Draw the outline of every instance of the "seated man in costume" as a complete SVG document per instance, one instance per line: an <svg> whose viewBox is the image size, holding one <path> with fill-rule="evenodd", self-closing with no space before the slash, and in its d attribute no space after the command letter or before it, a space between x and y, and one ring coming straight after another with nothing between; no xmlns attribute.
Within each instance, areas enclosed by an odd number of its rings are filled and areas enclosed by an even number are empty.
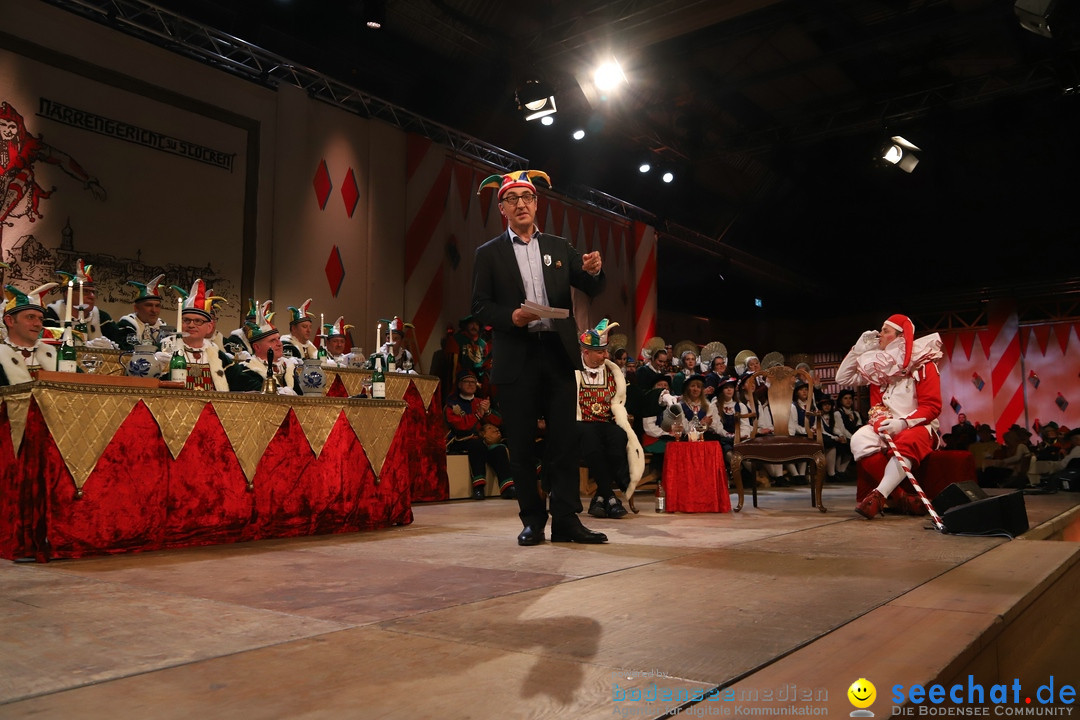
<svg viewBox="0 0 1080 720"><path fill-rule="evenodd" d="M834 413L836 421L833 426L839 439L837 447L837 472L842 473L846 471L853 459L850 448L850 441L859 428L864 424L860 414L855 405L855 392L851 389L842 389L837 395L837 407Z"/></svg>
<svg viewBox="0 0 1080 720"><path fill-rule="evenodd" d="M183 302L182 315L182 335L174 336L162 344L162 349L157 354L157 358L168 376L168 366L172 355L179 351L184 355L187 367L186 388L194 390L225 391L230 390L225 371L233 360L209 339L216 327L212 311L216 304L223 302L224 298L209 295L202 280L197 278Z"/></svg>
<svg viewBox="0 0 1080 720"><path fill-rule="evenodd" d="M36 378L38 371L42 369L53 371L57 369L57 349L41 341L45 309L42 299L57 283L48 283L27 294L12 285L5 285L7 301L4 306L3 322L7 335L0 348L0 385L12 385L31 381Z"/></svg>
<svg viewBox="0 0 1080 720"><path fill-rule="evenodd" d="M261 392L270 371L277 381L279 394L290 395L302 394L296 376L296 370L301 362L295 358L285 357L283 353L280 332L271 324L273 313L263 317L261 312L257 311L253 320L246 323L244 328L247 340L252 349L252 357L235 362L224 370L230 391L241 392ZM273 356L269 358L271 351Z"/></svg>
<svg viewBox="0 0 1080 720"><path fill-rule="evenodd" d="M74 293L79 302L72 310L73 324L82 336L82 343L101 348L112 348L116 345L106 336L113 331L114 324L110 314L96 306L96 288L91 274L92 266L84 264L80 258L76 265L75 275L64 271L57 271L63 282L59 287L63 289L68 282L73 282ZM48 305L45 312L45 324L49 327L61 327L61 320L65 314L67 296L63 293L60 299Z"/></svg>
<svg viewBox="0 0 1080 720"><path fill-rule="evenodd" d="M935 361L942 357L940 336L936 333L915 340L913 324L908 317L896 313L885 321L880 331L865 331L838 368L835 381L845 386L869 385L871 398L870 424L859 429L851 439L851 452L861 468L880 482L856 507L856 512L869 520L878 515L888 503L909 514L920 514L926 511L918 496L898 489L908 470L912 470L939 444L938 419L941 409L940 377Z"/></svg>
<svg viewBox="0 0 1080 720"><path fill-rule="evenodd" d="M596 483L597 489L587 512L593 517L618 519L628 512L614 494L614 486L626 493L631 482L640 480L644 470L644 455L640 444L631 426L626 409L626 383L620 367L606 358L609 332L619 323L610 323L605 319L593 329L587 330L579 336L582 367L576 371L577 393L577 415L582 464L588 468Z"/></svg>
<svg viewBox="0 0 1080 720"><path fill-rule="evenodd" d="M157 276L145 284L133 281L127 283L138 288L138 294L133 303L134 312L125 315L113 324L111 339L123 350L130 350L139 345L158 345L161 341L161 333L166 324L161 317L162 304L159 292L164 274ZM108 328L103 328L103 332L109 333Z"/></svg>
<svg viewBox="0 0 1080 720"><path fill-rule="evenodd" d="M311 340L314 323L316 318L308 312L312 301L309 297L299 308L291 306L287 307L290 314L290 333L280 337L284 352L288 356L301 359L314 359L318 357L318 350Z"/></svg>
<svg viewBox="0 0 1080 720"><path fill-rule="evenodd" d="M481 335L480 321L471 315L459 320L459 331L452 337L447 349L452 354L452 376L456 377L467 370L475 374L478 381L478 391L486 396L492 391L487 382L487 376L491 363L491 347Z"/></svg>
<svg viewBox="0 0 1080 720"><path fill-rule="evenodd" d="M413 354L407 348L406 330L415 327L410 323L403 323L396 315L389 324L390 336L379 350L380 354L389 359L389 354L392 350L396 372L412 373L416 374L414 369L415 363Z"/></svg>
<svg viewBox="0 0 1080 720"><path fill-rule="evenodd" d="M477 397L477 377L473 371L466 369L461 372L458 379L458 390L448 398L443 412L447 424L446 449L448 454L459 455L468 455L472 488L472 499L485 500L486 474L486 465L490 464L494 470L499 484L500 494L503 499L517 499L507 448L503 442L499 428L503 419L492 406L492 399Z"/></svg>
<svg viewBox="0 0 1080 720"><path fill-rule="evenodd" d="M251 357L252 351L245 329L246 325L253 322L260 311L254 299L249 299L249 309L243 320L241 327L231 331L229 335L224 337L222 349L236 360L245 360ZM261 312L264 317L271 317L270 309L274 303L269 300L262 302Z"/></svg>
<svg viewBox="0 0 1080 720"><path fill-rule="evenodd" d="M344 367L349 366L352 361L348 332L353 326L345 323L342 315L335 322L324 326L324 341L328 357L334 365ZM364 358L360 357L358 361L359 366L363 364Z"/></svg>

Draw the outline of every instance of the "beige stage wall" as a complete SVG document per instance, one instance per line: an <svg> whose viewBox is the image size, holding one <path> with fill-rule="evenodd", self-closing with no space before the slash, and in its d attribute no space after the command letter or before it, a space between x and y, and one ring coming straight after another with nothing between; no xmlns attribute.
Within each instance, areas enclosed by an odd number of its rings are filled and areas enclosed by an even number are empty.
<svg viewBox="0 0 1080 720"><path fill-rule="evenodd" d="M26 156L31 179L52 196L39 196L36 218L24 201L4 210L3 259L13 265L3 280L26 290L55 279L55 269L71 270L77 257L93 264L101 303L115 318L129 312L136 290L127 280L145 282L164 271L166 284L187 287L200 276L230 302L221 323L224 333L237 326L249 297L273 300L283 328L288 307L312 298L312 311L330 323L342 314L365 352L374 350L376 319L398 315L417 322L425 361L438 346L439 336L468 312L474 248L503 229L491 192L476 198L477 182L497 169L453 156L445 149L379 121L365 119L312 98L294 87L266 88L165 51L40 2L7 3L6 25L0 32L0 99L25 120L23 144L11 146ZM582 325L608 315L619 320L634 341L633 232L627 222L570 204L551 193L541 206L543 229L565 235L582 251L601 249L611 281L608 291L592 310L580 307ZM175 322L175 292L166 290L164 318ZM98 199L82 173L98 181L108 196Z"/></svg>

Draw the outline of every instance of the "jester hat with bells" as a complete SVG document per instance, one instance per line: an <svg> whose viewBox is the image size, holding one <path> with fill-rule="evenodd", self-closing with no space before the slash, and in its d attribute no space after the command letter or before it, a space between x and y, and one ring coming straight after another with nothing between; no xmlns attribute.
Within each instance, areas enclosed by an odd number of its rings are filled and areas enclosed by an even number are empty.
<svg viewBox="0 0 1080 720"><path fill-rule="evenodd" d="M45 310L43 298L49 291L58 286L54 281L40 286L32 291L24 293L13 285L5 285L5 293L7 300L4 306L4 315L14 315L25 310L36 310L44 314Z"/></svg>
<svg viewBox="0 0 1080 720"><path fill-rule="evenodd" d="M515 188L527 189L536 195L537 190L533 180L538 179L542 180L545 187L550 188L551 184L550 178L545 172L537 170L522 170L500 175L491 175L482 182L477 191L478 197L484 188L490 187L497 188L497 198L501 201L505 192Z"/></svg>
<svg viewBox="0 0 1080 720"><path fill-rule="evenodd" d="M343 316L341 316L332 324L328 324L324 325L325 334L327 338L339 336L345 336L348 330L354 327L352 324L345 324Z"/></svg>
<svg viewBox="0 0 1080 720"><path fill-rule="evenodd" d="M249 308L244 318L244 322L253 322L259 312L259 305L257 300L249 298ZM264 300L261 306L261 311L264 316L267 316L273 304L273 300Z"/></svg>
<svg viewBox="0 0 1080 720"><path fill-rule="evenodd" d="M253 318L246 320L243 326L243 332L250 345L262 339L270 336L279 333L278 329L271 323L274 313L265 313L266 303L260 308L256 308L256 312Z"/></svg>
<svg viewBox="0 0 1080 720"><path fill-rule="evenodd" d="M313 299L308 298L298 307L290 306L287 308L290 314L290 327L304 321L314 321L314 316L308 312Z"/></svg>
<svg viewBox="0 0 1080 720"><path fill-rule="evenodd" d="M182 315L195 314L207 320L213 320L219 305L225 302L225 298L212 295L212 290L208 291L202 279L195 279L190 292L184 293L178 287L172 286L184 295Z"/></svg>
<svg viewBox="0 0 1080 720"><path fill-rule="evenodd" d="M608 348L608 337L611 330L619 325L617 322L609 322L607 318L603 318L596 327L585 330L579 337L579 345L584 349L601 350Z"/></svg>
<svg viewBox="0 0 1080 720"><path fill-rule="evenodd" d="M161 297L158 290L163 287L162 282L165 274L160 274L144 284L136 281L128 281L128 284L138 287L139 293L133 302L137 304L144 301L155 300L161 301Z"/></svg>

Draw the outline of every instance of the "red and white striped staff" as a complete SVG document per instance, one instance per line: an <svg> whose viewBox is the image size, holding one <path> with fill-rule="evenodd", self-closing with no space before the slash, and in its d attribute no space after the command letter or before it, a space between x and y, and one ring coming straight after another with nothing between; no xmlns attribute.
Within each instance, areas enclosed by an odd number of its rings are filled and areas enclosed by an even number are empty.
<svg viewBox="0 0 1080 720"><path fill-rule="evenodd" d="M879 434L885 441L921 500L926 507L937 530L943 533L948 532L942 519L935 509L911 471L906 459L900 452L891 436L885 432L879 431Z"/></svg>

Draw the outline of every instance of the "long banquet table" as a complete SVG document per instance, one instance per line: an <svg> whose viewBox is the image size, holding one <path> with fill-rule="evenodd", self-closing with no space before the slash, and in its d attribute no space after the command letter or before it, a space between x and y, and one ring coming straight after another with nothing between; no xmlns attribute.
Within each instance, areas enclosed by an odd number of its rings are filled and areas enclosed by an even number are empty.
<svg viewBox="0 0 1080 720"><path fill-rule="evenodd" d="M406 400L367 400L342 397L292 397L244 393L212 393L133 386L131 378L61 380L51 379L0 388L0 558L37 560L359 530L410 523L417 449L428 431Z"/></svg>

